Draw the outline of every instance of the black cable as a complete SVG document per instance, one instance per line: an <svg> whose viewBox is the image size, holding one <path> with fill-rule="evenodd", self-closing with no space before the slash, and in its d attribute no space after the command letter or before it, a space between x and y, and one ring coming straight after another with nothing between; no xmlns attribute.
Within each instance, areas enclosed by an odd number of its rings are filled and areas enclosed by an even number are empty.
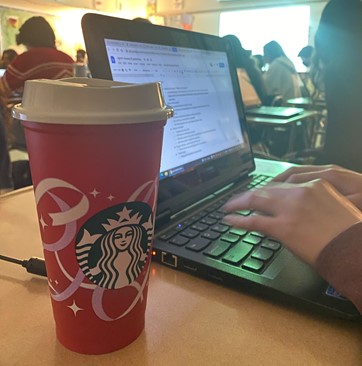
<svg viewBox="0 0 362 366"><path fill-rule="evenodd" d="M0 255L0 260L2 260L21 265L22 267L26 268L27 272L38 275L43 276L47 276L45 264L45 260L41 258L33 257L32 257L27 260L21 260L2 255Z"/></svg>

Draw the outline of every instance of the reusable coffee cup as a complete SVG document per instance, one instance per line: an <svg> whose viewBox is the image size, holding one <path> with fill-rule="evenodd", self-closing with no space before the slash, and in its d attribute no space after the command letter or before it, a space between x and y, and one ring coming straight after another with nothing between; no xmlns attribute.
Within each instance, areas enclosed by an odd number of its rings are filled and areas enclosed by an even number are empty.
<svg viewBox="0 0 362 366"><path fill-rule="evenodd" d="M83 354L102 354L125 347L137 338L144 328L147 293L157 196L161 152L164 124L173 115L172 108L165 105L160 83L128 84L96 79L80 78L71 78L60 80L34 80L26 82L22 102L13 108L13 116L21 120L24 126L47 273L57 337L66 348Z"/></svg>

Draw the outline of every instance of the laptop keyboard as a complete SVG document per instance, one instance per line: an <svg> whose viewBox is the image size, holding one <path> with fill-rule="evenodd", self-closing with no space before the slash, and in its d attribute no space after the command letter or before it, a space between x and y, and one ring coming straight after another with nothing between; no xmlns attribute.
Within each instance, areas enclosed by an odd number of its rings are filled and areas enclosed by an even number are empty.
<svg viewBox="0 0 362 366"><path fill-rule="evenodd" d="M281 248L281 244L274 239L269 238L258 232L249 232L240 228L235 228L225 224L222 221L224 214L221 208L231 196L246 190L264 185L272 179L268 176L256 175L249 184L212 204L191 217L179 222L173 227L158 237L159 240L165 241L172 245L186 248L188 250L200 253L214 260L221 261L229 265L239 267L255 273L263 273ZM246 210L236 212L237 214L246 216L252 214L252 211Z"/></svg>

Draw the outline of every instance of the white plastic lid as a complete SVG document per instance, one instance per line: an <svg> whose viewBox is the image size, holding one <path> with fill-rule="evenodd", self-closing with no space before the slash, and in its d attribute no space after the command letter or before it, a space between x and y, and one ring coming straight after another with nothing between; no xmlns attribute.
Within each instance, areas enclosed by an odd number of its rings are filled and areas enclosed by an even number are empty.
<svg viewBox="0 0 362 366"><path fill-rule="evenodd" d="M139 123L157 121L165 121L173 116L173 109L165 104L160 82L141 84L131 84L98 79L84 78L68 78L59 80L51 80L43 79L26 81L21 104L16 105L12 111L13 117L21 120L46 123L99 125L100 124L120 124Z"/></svg>

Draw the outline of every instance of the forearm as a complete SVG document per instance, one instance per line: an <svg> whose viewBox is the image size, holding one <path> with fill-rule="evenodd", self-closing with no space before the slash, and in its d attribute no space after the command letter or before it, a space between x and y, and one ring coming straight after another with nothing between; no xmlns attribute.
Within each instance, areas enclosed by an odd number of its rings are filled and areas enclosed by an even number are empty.
<svg viewBox="0 0 362 366"><path fill-rule="evenodd" d="M362 315L362 221L340 234L327 245L318 256L315 266L320 275L338 291L351 300Z"/></svg>

